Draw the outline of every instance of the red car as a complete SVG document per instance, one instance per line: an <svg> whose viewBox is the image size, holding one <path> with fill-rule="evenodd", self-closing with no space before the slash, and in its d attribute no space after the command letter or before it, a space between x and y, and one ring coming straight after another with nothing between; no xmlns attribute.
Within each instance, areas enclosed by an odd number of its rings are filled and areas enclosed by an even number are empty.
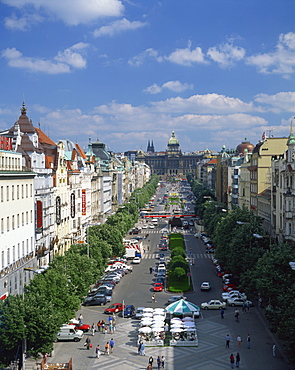
<svg viewBox="0 0 295 370"><path fill-rule="evenodd" d="M153 289L154 292L159 292L163 290L163 284L161 283L155 283Z"/></svg>
<svg viewBox="0 0 295 370"><path fill-rule="evenodd" d="M69 324L71 325L75 325L75 329L77 330L81 330L85 333L89 331L90 329L90 325L86 324L78 325L80 324L76 325L73 323Z"/></svg>
<svg viewBox="0 0 295 370"><path fill-rule="evenodd" d="M222 286L224 287L222 288L224 292L225 292L233 290L238 290L238 289L235 284L227 284Z"/></svg>
<svg viewBox="0 0 295 370"><path fill-rule="evenodd" d="M111 304L108 308L105 309L104 313L108 314L113 313L121 312L125 307L126 306L121 303L113 303L115 304Z"/></svg>

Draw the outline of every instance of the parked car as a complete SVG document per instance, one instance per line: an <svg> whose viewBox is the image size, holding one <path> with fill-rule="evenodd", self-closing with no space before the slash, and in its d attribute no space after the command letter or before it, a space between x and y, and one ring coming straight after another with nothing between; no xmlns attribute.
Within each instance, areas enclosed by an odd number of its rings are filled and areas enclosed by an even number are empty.
<svg viewBox="0 0 295 370"><path fill-rule="evenodd" d="M181 295L173 295L175 296L171 296L168 300L168 304L175 302L181 299L182 299L186 300L187 298Z"/></svg>
<svg viewBox="0 0 295 370"><path fill-rule="evenodd" d="M155 283L161 283L164 287L165 282L165 278L163 277L157 277Z"/></svg>
<svg viewBox="0 0 295 370"><path fill-rule="evenodd" d="M64 340L65 341L73 341L77 342L81 340L83 336L83 331L81 330L76 330L74 326L72 325L63 325L60 329L56 336L57 340L60 341Z"/></svg>
<svg viewBox="0 0 295 370"><path fill-rule="evenodd" d="M163 289L163 284L161 283L155 283L153 287L153 291L156 292L161 292Z"/></svg>
<svg viewBox="0 0 295 370"><path fill-rule="evenodd" d="M243 306L245 304L250 306L254 306L253 305L252 301L245 299L244 299L240 297L234 297L232 298L228 298L227 301L227 305L230 306Z"/></svg>
<svg viewBox="0 0 295 370"><path fill-rule="evenodd" d="M114 303L104 310L104 313L108 314L120 312L125 308L125 307L126 306L121 303Z"/></svg>
<svg viewBox="0 0 295 370"><path fill-rule="evenodd" d="M131 235L135 235L140 233L140 230L136 229L132 229L129 233Z"/></svg>
<svg viewBox="0 0 295 370"><path fill-rule="evenodd" d="M230 284L224 284L222 288L223 292L228 292L233 290L237 290L237 286L234 284L228 283Z"/></svg>
<svg viewBox="0 0 295 370"><path fill-rule="evenodd" d="M138 257L134 257L132 261L133 264L139 264L141 261L142 260Z"/></svg>
<svg viewBox="0 0 295 370"><path fill-rule="evenodd" d="M125 318L129 318L133 317L135 313L135 309L134 305L127 305L123 311L122 312L122 316Z"/></svg>
<svg viewBox="0 0 295 370"><path fill-rule="evenodd" d="M74 325L76 331L77 330L81 330L84 332L82 333L87 333L90 329L90 325L86 324L78 325L72 324L70 325Z"/></svg>
<svg viewBox="0 0 295 370"><path fill-rule="evenodd" d="M154 229L155 227L155 225L154 224L150 224L148 225L149 229Z"/></svg>
<svg viewBox="0 0 295 370"><path fill-rule="evenodd" d="M204 309L225 309L226 307L226 303L219 300L210 300L210 301L202 303L201 304L201 308Z"/></svg>
<svg viewBox="0 0 295 370"><path fill-rule="evenodd" d="M145 307L138 307L135 313L135 319L141 319L143 315L144 311L143 311Z"/></svg>
<svg viewBox="0 0 295 370"><path fill-rule="evenodd" d="M246 297L245 293L241 293L241 292L237 290L233 290L229 292L225 292L221 294L222 299L225 301L227 301L227 299L237 297L247 299L247 295Z"/></svg>
<svg viewBox="0 0 295 370"><path fill-rule="evenodd" d="M203 282L201 285L201 290L209 291L211 288L211 286L209 282Z"/></svg>
<svg viewBox="0 0 295 370"><path fill-rule="evenodd" d="M99 294L92 297L87 297L84 302L83 304L84 306L97 305L105 305L107 303L107 299L105 294Z"/></svg>

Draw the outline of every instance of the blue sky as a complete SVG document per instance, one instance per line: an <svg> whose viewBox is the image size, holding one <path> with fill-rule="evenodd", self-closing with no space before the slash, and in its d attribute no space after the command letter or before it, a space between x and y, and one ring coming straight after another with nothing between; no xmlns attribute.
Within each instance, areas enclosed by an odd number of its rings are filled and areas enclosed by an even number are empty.
<svg viewBox="0 0 295 370"><path fill-rule="evenodd" d="M260 140L263 132L276 137L288 136L291 118L295 115L295 21L295 0L289 0L49 0L2 0L0 4L0 36L0 130L10 128L19 117L22 100L26 103L28 117L55 141L68 138L86 148L89 138L102 141L114 152L147 148L147 140L153 140L156 151L165 150L173 129L184 151L211 149L219 151L223 145L232 149L247 137L254 145Z"/></svg>

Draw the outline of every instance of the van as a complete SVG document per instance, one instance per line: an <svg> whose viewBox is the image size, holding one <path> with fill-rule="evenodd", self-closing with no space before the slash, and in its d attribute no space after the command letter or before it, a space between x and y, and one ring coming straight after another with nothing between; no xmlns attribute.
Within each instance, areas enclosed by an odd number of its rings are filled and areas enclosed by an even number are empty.
<svg viewBox="0 0 295 370"><path fill-rule="evenodd" d="M81 340L83 336L83 331L81 330L76 330L74 326L72 325L66 325L66 324L62 326L56 336L58 341L64 340L65 341L73 341L77 342Z"/></svg>

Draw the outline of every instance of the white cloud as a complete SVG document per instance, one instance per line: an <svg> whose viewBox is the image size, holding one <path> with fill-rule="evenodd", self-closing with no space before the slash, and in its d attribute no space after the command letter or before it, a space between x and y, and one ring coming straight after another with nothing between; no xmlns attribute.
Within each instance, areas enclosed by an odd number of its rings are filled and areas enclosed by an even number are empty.
<svg viewBox="0 0 295 370"><path fill-rule="evenodd" d="M80 51L88 47L88 44L82 42L75 45L74 45L70 48L68 48L63 51L58 52L58 55L53 59L59 62L65 63L75 68L82 69L86 67L86 61L80 53L76 52L75 53L75 49Z"/></svg>
<svg viewBox="0 0 295 370"><path fill-rule="evenodd" d="M58 52L57 56L53 57L54 61L49 60L45 60L36 58L24 57L22 53L15 48L8 48L2 51L1 56L7 59L9 67L19 68L27 70L31 72L40 72L48 74L54 74L69 73L72 71L71 67L74 68L81 69L86 67L86 61L83 57L81 53L78 53L74 50L82 50L86 48L88 44L83 43L79 43L63 51Z"/></svg>
<svg viewBox="0 0 295 370"><path fill-rule="evenodd" d="M191 42L189 42L187 48L181 49L177 49L174 51L169 55L164 57L164 59L174 63L186 66L191 66L194 64L198 63L204 64L208 62L204 58L205 56L200 47L196 47L195 49L191 50Z"/></svg>
<svg viewBox="0 0 295 370"><path fill-rule="evenodd" d="M163 58L159 56L157 51L155 49L151 48L150 48L148 49L147 49L143 52L129 60L128 63L129 65L137 67L143 64L145 60L147 58L155 60L159 62L163 62Z"/></svg>
<svg viewBox="0 0 295 370"><path fill-rule="evenodd" d="M40 0L2 0L2 2L12 7L17 8L22 11L27 8L31 8L33 7L37 14L50 15L60 19L68 25L72 26L91 23L99 18L108 17L118 17L123 14L124 8L121 0L93 0L89 1L81 0L52 0L48 1Z"/></svg>
<svg viewBox="0 0 295 370"><path fill-rule="evenodd" d="M261 104L266 104L270 106L269 108L267 107L266 109L273 112L278 113L286 111L290 112L294 112L295 102L295 92L281 92L273 95L263 94L259 94L255 96L255 101Z"/></svg>
<svg viewBox="0 0 295 370"><path fill-rule="evenodd" d="M19 18L14 14L13 13L10 17L6 17L4 20L4 24L6 28L15 31L25 31L32 27L32 25L34 25L43 21L44 19L43 17L37 14L24 14Z"/></svg>
<svg viewBox="0 0 295 370"><path fill-rule="evenodd" d="M231 66L237 61L239 61L244 58L245 54L246 54L245 49L228 43L224 44L223 44L216 47L212 47L208 49L207 54L211 59L219 64L222 68Z"/></svg>
<svg viewBox="0 0 295 370"><path fill-rule="evenodd" d="M144 91L150 94L157 94L163 91L163 89L167 89L174 92L182 92L189 89L193 89L193 84L189 84L185 83L183 85L181 82L177 80L178 81L169 81L165 83L160 86L156 84L154 84L145 89Z"/></svg>
<svg viewBox="0 0 295 370"><path fill-rule="evenodd" d="M289 33L280 35L275 51L268 53L253 55L246 59L247 64L257 66L259 73L272 74L281 74L283 77L288 78L295 72L295 33L289 32Z"/></svg>
<svg viewBox="0 0 295 370"><path fill-rule="evenodd" d="M245 112L254 111L259 109L254 107L252 103L246 103L237 98L228 97L223 95L214 94L198 95L194 95L186 99L180 97L172 98L168 99L164 101L154 102L152 104L156 110L163 112L181 112L200 113L204 114L209 113L216 113L216 112L224 114L227 113L240 112L238 113Z"/></svg>
<svg viewBox="0 0 295 370"><path fill-rule="evenodd" d="M131 30L135 30L146 26L147 24L148 23L137 21L135 21L131 22L125 18L123 18L123 19L115 21L110 24L106 26L103 26L93 32L94 37L107 36L113 36L120 33Z"/></svg>

